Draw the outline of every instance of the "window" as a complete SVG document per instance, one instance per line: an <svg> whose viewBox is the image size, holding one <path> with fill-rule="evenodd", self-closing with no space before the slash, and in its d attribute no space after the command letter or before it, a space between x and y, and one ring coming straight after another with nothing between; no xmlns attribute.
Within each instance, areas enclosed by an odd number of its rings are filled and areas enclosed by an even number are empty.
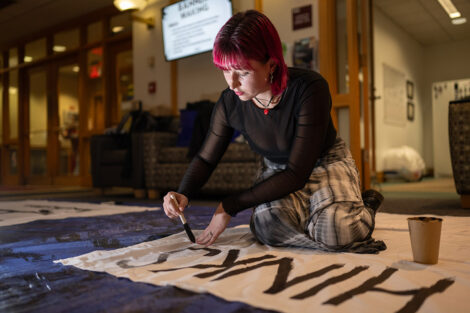
<svg viewBox="0 0 470 313"><path fill-rule="evenodd" d="M45 37L40 39L36 40L26 44L25 47L25 53L23 61L26 63L32 62L42 58L46 56L46 41Z"/></svg>
<svg viewBox="0 0 470 313"><path fill-rule="evenodd" d="M19 96L18 87L18 70L17 69L9 71L9 75L8 99L9 109L9 122L10 130L9 128L10 139L17 139L18 135L18 100Z"/></svg>
<svg viewBox="0 0 470 313"><path fill-rule="evenodd" d="M80 47L79 46L79 30L80 29L77 28L73 29L61 32L54 35L53 53L55 54L60 53Z"/></svg>
<svg viewBox="0 0 470 313"><path fill-rule="evenodd" d="M0 145L3 141L3 89L4 91L3 84L3 78L1 74L0 76Z"/></svg>
<svg viewBox="0 0 470 313"><path fill-rule="evenodd" d="M110 32L112 35L119 34L127 32L130 32L132 29L132 22L130 13L122 13L124 14L117 15L112 17L110 21Z"/></svg>
<svg viewBox="0 0 470 313"><path fill-rule="evenodd" d="M9 67L13 67L18 65L18 49L16 48L12 48L10 49L9 50L9 64L8 62Z"/></svg>
<svg viewBox="0 0 470 313"><path fill-rule="evenodd" d="M103 23L100 21L96 22L95 22L88 25L87 30L87 43L92 43L103 39Z"/></svg>

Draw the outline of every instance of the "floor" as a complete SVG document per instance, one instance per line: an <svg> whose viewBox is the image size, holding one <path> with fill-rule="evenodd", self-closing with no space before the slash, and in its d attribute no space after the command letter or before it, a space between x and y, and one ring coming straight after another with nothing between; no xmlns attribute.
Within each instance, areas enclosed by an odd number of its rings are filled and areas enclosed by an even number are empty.
<svg viewBox="0 0 470 313"><path fill-rule="evenodd" d="M385 197L402 197L425 198L432 198L459 199L459 196L456 191L453 178L451 177L446 177L442 178L425 178L418 182L393 181L377 184L373 184L372 188L376 189L383 193Z"/></svg>
<svg viewBox="0 0 470 313"><path fill-rule="evenodd" d="M110 188L105 191L104 195L100 195L98 191L90 187L70 186L58 187L60 186L33 186L28 185L24 186L0 186L0 201L5 199L12 200L30 198L60 198L75 197L79 196L84 197L98 197L111 198L117 196L121 197L128 196L133 198L133 191L129 188ZM453 178L425 178L418 182L393 181L380 183L372 183L371 188L375 189L381 192L386 196L395 197L405 197L410 196L414 197L449 198L458 198L454 184Z"/></svg>
<svg viewBox="0 0 470 313"><path fill-rule="evenodd" d="M372 185L371 188L378 190L384 195L385 199L380 211L389 213L406 214L426 214L460 216L470 216L470 210L461 208L460 196L456 193L453 178L425 178L418 182L391 181ZM133 194L133 190L129 188L108 188L103 195L91 188L81 187L48 187L24 186L22 191L20 187L15 190L2 190L3 186L0 186L0 201L22 200L29 199L43 199L71 201L100 202L112 202L119 204L162 206L162 199L136 199ZM201 197L190 202L196 206L217 207L221 197Z"/></svg>

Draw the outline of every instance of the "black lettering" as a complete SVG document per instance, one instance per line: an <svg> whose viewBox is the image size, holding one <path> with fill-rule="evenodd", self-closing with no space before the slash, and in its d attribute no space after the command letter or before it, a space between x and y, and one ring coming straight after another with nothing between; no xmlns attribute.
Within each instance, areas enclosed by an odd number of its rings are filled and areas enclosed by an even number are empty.
<svg viewBox="0 0 470 313"><path fill-rule="evenodd" d="M213 276L230 269L238 265L246 265L252 263L262 261L271 258L276 258L272 255L266 255L259 257L253 258L249 258L244 260L236 261L239 255L240 250L236 249L230 249L224 261L220 264L199 264L197 265L178 268L174 268L159 270L152 270L153 273L174 271L191 268L197 269L201 269L218 268L215 271L196 274L195 277L202 278L207 278Z"/></svg>
<svg viewBox="0 0 470 313"><path fill-rule="evenodd" d="M454 280L446 278L448 279L441 279L435 284L430 287L423 287L419 289L412 290L413 294L413 298L401 309L396 313L408 313L417 312L426 299L435 293L442 293L450 286L454 283ZM374 288L378 291L387 292L391 293L391 292L377 288Z"/></svg>
<svg viewBox="0 0 470 313"><path fill-rule="evenodd" d="M119 267L126 269L133 268L142 267L150 265L160 264L166 262L169 256L172 254L186 250L186 247L185 249L181 249L162 253L158 256L157 261L150 263L142 265L135 266L127 264L131 261L126 259L125 260L121 260L116 263ZM207 256L209 257L217 255L221 253L221 250L217 249L207 248L197 248L189 247L188 250L194 250L192 251L203 250L204 250L209 252L202 256Z"/></svg>
<svg viewBox="0 0 470 313"><path fill-rule="evenodd" d="M338 269L344 266L344 264L335 264L325 267L321 269L295 278L289 281L287 281L288 276L290 271L291 271L292 267L289 262L290 268L283 264L280 264L274 281L272 286L268 289L264 291L264 293L271 294L275 294L280 292L288 288L297 284L314 278L319 277L333 270Z"/></svg>
<svg viewBox="0 0 470 313"><path fill-rule="evenodd" d="M306 291L291 297L291 299L298 299L300 300L313 296L323 289L331 285L333 285L348 279L358 274L367 269L368 269L368 266L359 266L346 273L331 278L313 287Z"/></svg>
<svg viewBox="0 0 470 313"><path fill-rule="evenodd" d="M424 287L417 289L398 291L393 291L382 288L374 287L377 285L384 282L386 280L394 273L399 270L394 268L387 268L378 276L371 278L356 288L332 298L323 304L329 304L338 305L350 299L354 296L368 292L373 291L405 296L411 295L414 297L403 307L396 313L412 313L417 312L426 299L436 293L441 293L454 283L454 280L448 278L440 280L430 287Z"/></svg>
<svg viewBox="0 0 470 313"><path fill-rule="evenodd" d="M394 273L398 270L394 268L387 268L378 276L373 277L369 279L359 286L344 293L332 298L323 304L329 304L338 305L345 301L346 301L357 295L364 293L371 290L377 285L383 282L387 279Z"/></svg>

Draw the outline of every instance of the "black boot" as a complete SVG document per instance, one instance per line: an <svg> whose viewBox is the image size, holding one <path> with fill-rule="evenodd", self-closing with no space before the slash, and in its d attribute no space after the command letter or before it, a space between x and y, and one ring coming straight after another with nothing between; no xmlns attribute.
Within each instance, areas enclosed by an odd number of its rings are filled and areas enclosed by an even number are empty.
<svg viewBox="0 0 470 313"><path fill-rule="evenodd" d="M382 203L384 199L383 195L379 192L375 190L371 189L367 190L362 193L362 198L365 206L371 209L376 213L378 209Z"/></svg>

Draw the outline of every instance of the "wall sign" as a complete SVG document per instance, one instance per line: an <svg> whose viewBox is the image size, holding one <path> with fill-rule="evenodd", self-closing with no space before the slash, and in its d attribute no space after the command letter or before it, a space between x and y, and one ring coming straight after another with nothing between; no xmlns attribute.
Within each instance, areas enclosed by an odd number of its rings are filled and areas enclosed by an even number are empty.
<svg viewBox="0 0 470 313"><path fill-rule="evenodd" d="M302 7L294 8L293 7L292 12L293 30L299 30L297 29L307 28L312 26L312 5L308 5Z"/></svg>

